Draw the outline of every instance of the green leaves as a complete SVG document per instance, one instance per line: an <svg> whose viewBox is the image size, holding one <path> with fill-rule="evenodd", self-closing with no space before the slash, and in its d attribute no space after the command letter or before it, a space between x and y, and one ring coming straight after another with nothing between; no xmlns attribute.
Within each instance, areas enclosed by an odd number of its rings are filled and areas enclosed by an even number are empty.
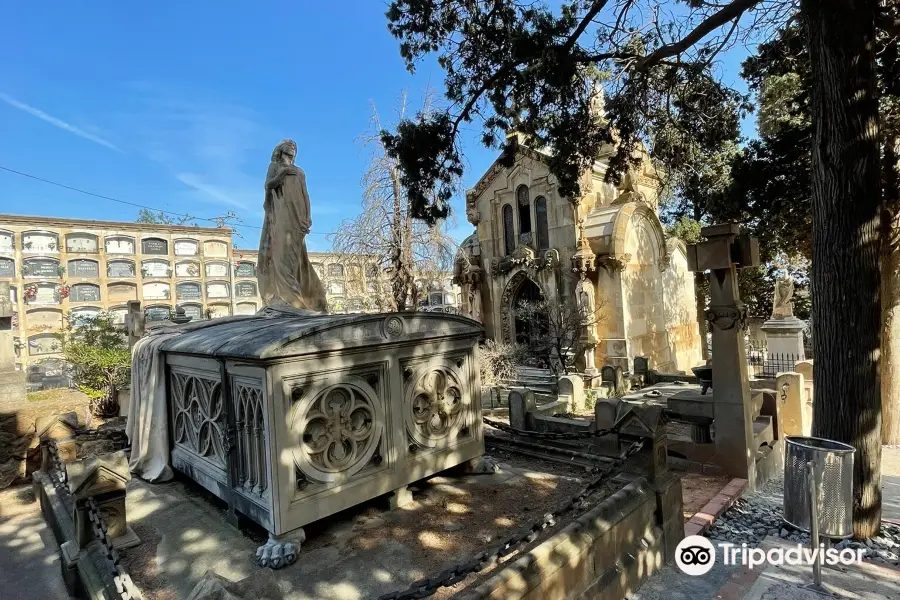
<svg viewBox="0 0 900 600"><path fill-rule="evenodd" d="M455 143L461 123L481 121L481 143L494 148L512 131L521 134L529 147L550 152L549 164L562 196L579 199L581 177L603 151L613 150L606 179L617 183L622 172L639 161L639 147L649 146L652 158L672 173L693 166L689 159L714 152L725 142L737 140L740 111L747 109L745 99L717 82L708 67L723 43L699 43L692 53L675 49L669 41L693 25L711 31L737 17L710 18L720 8L706 3L698 4L676 22L657 17L656 27L635 27L638 9L633 2L617 5L602 1L568 0L555 11L540 3L522 4L505 0L474 2L467 0L393 0L387 12L390 32L400 41L400 51L410 70L424 57L433 53L444 70L448 110L403 124L394 132L385 132L382 139L403 172L403 183L410 189L414 216L430 222L447 216L455 178L462 174L462 159ZM594 100L597 82L607 83L606 115L600 114ZM739 17L746 1L724 10Z"/></svg>
<svg viewBox="0 0 900 600"><path fill-rule="evenodd" d="M74 383L91 398L106 398L113 387L119 387L128 383L130 379L131 353L123 331L116 327L113 315L103 312L94 316L84 317L68 315L66 330L57 336L62 343L63 358L72 365Z"/></svg>

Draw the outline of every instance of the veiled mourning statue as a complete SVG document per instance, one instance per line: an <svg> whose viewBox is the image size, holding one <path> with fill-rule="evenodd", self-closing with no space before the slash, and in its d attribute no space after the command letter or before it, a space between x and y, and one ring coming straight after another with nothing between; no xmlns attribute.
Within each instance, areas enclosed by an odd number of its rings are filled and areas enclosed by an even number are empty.
<svg viewBox="0 0 900 600"><path fill-rule="evenodd" d="M295 309L324 313L327 309L325 290L308 257L305 239L312 225L309 199L304 172L294 165L297 147L293 140L283 140L273 151L265 182L264 219L259 250L258 275L259 292L266 307L280 310Z"/></svg>
<svg viewBox="0 0 900 600"><path fill-rule="evenodd" d="M775 285L775 291L773 303L773 318L778 319L789 318L793 316L793 303L792 299L794 290L794 284L793 279L789 276L778 278Z"/></svg>

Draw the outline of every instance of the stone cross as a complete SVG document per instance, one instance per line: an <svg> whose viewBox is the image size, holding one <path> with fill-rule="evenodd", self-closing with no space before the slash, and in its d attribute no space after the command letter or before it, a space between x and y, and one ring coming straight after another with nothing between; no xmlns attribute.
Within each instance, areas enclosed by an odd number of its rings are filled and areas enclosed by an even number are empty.
<svg viewBox="0 0 900 600"><path fill-rule="evenodd" d="M0 404L12 405L26 401L26 375L24 371L17 371L15 367L16 354L15 349L15 338L16 332L13 327L14 306L10 300L10 287L8 282L0 282Z"/></svg>
<svg viewBox="0 0 900 600"><path fill-rule="evenodd" d="M10 284L7 282L0 282L0 372L10 371L15 370L15 353L14 342L15 332L12 325L13 319L14 307L10 299Z"/></svg>
<svg viewBox="0 0 900 600"><path fill-rule="evenodd" d="M128 311L125 318L125 323L128 334L128 338L129 348L133 348L136 342L144 335L145 325L145 318L142 310L140 301L134 300L128 301L127 308Z"/></svg>
<svg viewBox="0 0 900 600"><path fill-rule="evenodd" d="M747 479L750 490L755 489L757 446L754 441L753 424L754 418L750 392L745 346L743 337L747 313L746 308L740 300L737 269L759 265L758 240L747 235L742 235L738 224L722 224L702 228L701 235L707 240L687 247L689 268L696 273L709 271L710 305L705 317L711 326L713 355L712 366L714 415L716 431L716 452L721 464L728 474Z"/></svg>

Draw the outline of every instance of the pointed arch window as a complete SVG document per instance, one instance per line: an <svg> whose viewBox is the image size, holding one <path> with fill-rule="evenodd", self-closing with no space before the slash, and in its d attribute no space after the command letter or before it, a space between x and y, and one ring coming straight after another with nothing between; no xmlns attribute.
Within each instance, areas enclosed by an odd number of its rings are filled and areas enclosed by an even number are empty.
<svg viewBox="0 0 900 600"><path fill-rule="evenodd" d="M547 205L546 200L543 196L539 196L535 201L536 230L537 244L538 251L549 250L549 239L548 224Z"/></svg>
<svg viewBox="0 0 900 600"><path fill-rule="evenodd" d="M515 238L513 212L511 205L507 204L503 206L502 213L504 232L504 251L506 255L512 254L515 249Z"/></svg>
<svg viewBox="0 0 900 600"><path fill-rule="evenodd" d="M531 222L531 217L529 191L528 186L522 185L517 188L516 194L518 207L519 221L519 235L531 233L532 229Z"/></svg>

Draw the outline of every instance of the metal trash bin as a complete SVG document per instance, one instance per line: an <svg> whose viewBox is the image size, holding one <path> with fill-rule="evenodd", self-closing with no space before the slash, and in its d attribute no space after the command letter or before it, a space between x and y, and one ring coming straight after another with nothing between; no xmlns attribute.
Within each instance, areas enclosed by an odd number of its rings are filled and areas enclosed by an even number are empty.
<svg viewBox="0 0 900 600"><path fill-rule="evenodd" d="M817 488L818 534L830 538L849 538L852 534L853 467L855 448L840 442L819 438L795 436L787 436L785 450L783 509L783 518L786 523L805 532L811 532L810 488L807 477L807 463L812 462Z"/></svg>

